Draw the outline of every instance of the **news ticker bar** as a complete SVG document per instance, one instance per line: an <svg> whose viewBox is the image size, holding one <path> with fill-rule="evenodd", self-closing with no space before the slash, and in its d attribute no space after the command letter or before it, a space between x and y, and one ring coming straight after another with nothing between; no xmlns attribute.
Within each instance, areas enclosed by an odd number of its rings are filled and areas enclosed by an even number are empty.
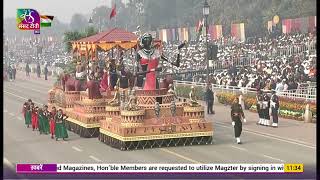
<svg viewBox="0 0 320 180"><path fill-rule="evenodd" d="M302 173L304 170L304 164L16 164L16 172L21 174L50 173Z"/></svg>

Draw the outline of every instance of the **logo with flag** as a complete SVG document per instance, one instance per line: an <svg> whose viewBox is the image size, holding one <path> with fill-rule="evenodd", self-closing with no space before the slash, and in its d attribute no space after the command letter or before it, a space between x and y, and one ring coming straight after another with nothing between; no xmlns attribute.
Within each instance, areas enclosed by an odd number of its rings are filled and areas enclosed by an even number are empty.
<svg viewBox="0 0 320 180"><path fill-rule="evenodd" d="M112 19L115 15L116 17L116 5L114 5L110 14L110 19Z"/></svg>
<svg viewBox="0 0 320 180"><path fill-rule="evenodd" d="M41 15L41 27L51 27L51 24L54 18L54 16L45 15Z"/></svg>

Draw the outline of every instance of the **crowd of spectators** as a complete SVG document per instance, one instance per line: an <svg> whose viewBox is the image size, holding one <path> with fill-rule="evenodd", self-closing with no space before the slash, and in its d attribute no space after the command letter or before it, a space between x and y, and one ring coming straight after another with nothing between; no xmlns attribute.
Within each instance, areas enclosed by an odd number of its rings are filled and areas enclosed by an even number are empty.
<svg viewBox="0 0 320 180"><path fill-rule="evenodd" d="M298 88L309 81L316 82L316 52L311 50L311 46L315 47L316 37L314 34L297 34L283 35L273 38L269 37L259 38L251 38L247 41L243 43L233 44L218 44L219 48L216 61L229 63L226 69L215 69L214 73L210 74L209 81L214 84L229 86L245 87L270 90L272 89L283 90L293 90ZM206 72L206 58L205 60L206 51L204 42L190 44L181 50L182 57L181 66L177 71L181 72L185 71L204 70L196 75L192 75L188 73L179 76L179 80L184 80L205 83L207 79ZM177 54L175 45L168 43L164 49L165 54ZM236 64L236 59L248 58L253 60L245 64Z"/></svg>

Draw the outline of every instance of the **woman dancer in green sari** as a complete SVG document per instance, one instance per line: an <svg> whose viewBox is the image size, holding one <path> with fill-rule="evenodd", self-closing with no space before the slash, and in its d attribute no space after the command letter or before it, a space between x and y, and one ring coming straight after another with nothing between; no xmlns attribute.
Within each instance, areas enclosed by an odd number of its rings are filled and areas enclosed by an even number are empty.
<svg viewBox="0 0 320 180"><path fill-rule="evenodd" d="M33 104L31 99L29 99L28 102L28 104L26 108L25 123L27 126L28 129L31 124L32 113L33 105L35 104Z"/></svg>
<svg viewBox="0 0 320 180"><path fill-rule="evenodd" d="M41 113L39 113L39 128L40 134L47 134L45 135L49 134L49 120L48 120L50 116L50 112L48 110L48 106L46 105L44 105L41 111Z"/></svg>
<svg viewBox="0 0 320 180"><path fill-rule="evenodd" d="M61 139L66 140L64 139L69 137L68 136L67 130L65 126L65 119L69 117L64 114L63 113L62 109L59 109L55 117L55 136L57 141L59 138L63 138Z"/></svg>

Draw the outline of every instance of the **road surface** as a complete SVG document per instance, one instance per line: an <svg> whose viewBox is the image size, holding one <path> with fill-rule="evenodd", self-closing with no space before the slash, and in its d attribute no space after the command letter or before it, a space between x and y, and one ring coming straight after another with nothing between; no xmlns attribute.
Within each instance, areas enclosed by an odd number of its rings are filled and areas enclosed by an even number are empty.
<svg viewBox="0 0 320 180"><path fill-rule="evenodd" d="M214 143L210 145L179 147L161 148L131 151L122 151L110 147L102 143L96 138L81 138L76 134L69 132L69 137L68 141L57 141L50 139L50 135L41 135L37 132L25 127L23 118L21 113L22 105L29 98L40 105L47 103L48 95L48 91L52 86L53 80L44 81L43 79L32 78L26 79L23 75L18 73L17 81L13 82L4 82L4 162L6 168L12 169L16 163L205 163L304 163L306 171L311 171L314 173L316 164L316 152L315 143L316 129L315 124L304 125L303 123L290 120L279 120L285 125L276 129L265 127L258 127L254 125L255 119L251 118L254 114L246 111L248 126L244 125L244 130L241 137L243 144L239 145L235 143L235 141L229 115L230 107L215 103L216 114L208 116L214 123ZM308 131L308 133L300 132L301 136L295 138L296 130L290 131L290 127L298 129L301 127L302 131ZM280 137L274 134L277 130L280 134L285 132L288 136ZM309 178L316 177L314 174ZM236 178L233 174L230 177ZM299 174L293 177L299 177Z"/></svg>

